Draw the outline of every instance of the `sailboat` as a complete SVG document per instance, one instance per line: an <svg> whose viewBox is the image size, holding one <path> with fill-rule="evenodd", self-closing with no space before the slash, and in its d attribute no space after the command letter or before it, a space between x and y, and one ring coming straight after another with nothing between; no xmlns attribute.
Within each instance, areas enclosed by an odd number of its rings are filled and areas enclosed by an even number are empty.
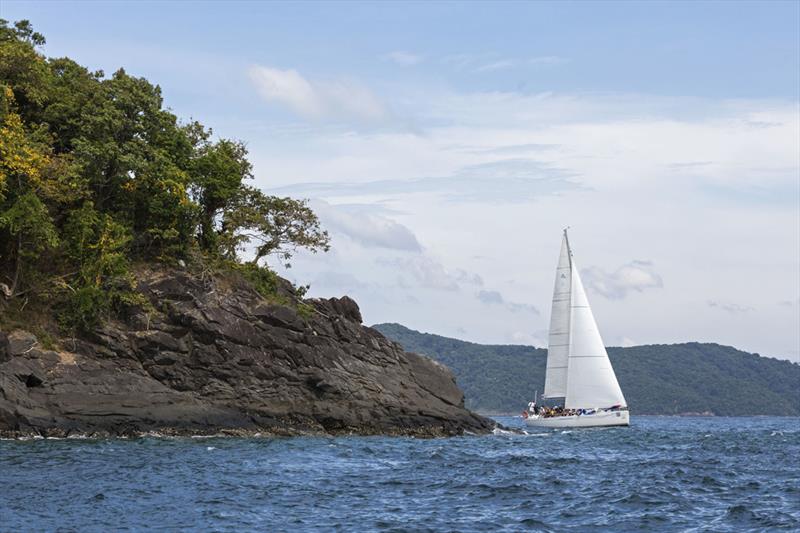
<svg viewBox="0 0 800 533"><path fill-rule="evenodd" d="M566 229L564 229L553 296L544 392L543 399L564 399L563 407L554 409L544 409L537 407L527 409L523 414L527 426L558 428L582 427L629 426L629 413L626 402L609 359L592 312L571 250Z"/></svg>

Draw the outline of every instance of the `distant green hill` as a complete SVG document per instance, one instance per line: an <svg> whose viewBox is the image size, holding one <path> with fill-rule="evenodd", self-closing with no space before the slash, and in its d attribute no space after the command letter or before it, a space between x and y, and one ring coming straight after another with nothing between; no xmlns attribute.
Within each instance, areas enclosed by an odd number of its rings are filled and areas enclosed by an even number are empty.
<svg viewBox="0 0 800 533"><path fill-rule="evenodd" d="M626 348L608 348L609 355L631 410L637 414L669 414L710 412L716 415L800 415L800 365L740 351L734 348L715 344L693 342L673 345L649 345ZM482 345L412 330L398 324L378 324L373 327L408 350L430 356L451 368L465 393L467 406L474 410L499 413L521 412L536 390L543 391L546 350L523 345Z"/></svg>

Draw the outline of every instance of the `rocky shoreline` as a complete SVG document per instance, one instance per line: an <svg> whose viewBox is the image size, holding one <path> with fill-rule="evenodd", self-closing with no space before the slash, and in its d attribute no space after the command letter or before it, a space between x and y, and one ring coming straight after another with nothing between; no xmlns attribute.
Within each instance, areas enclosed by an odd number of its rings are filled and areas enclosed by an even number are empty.
<svg viewBox="0 0 800 533"><path fill-rule="evenodd" d="M261 297L248 282L236 275L205 277L177 270L146 270L138 274L139 288L153 307L134 311L124 320L110 321L83 339L58 339L57 348L47 350L32 333L22 330L0 332L0 437L105 437L158 435L181 436L208 435L400 435L429 437L491 433L496 423L465 409L463 395L449 369L425 356L409 353L373 329L363 326L357 304L350 297L299 301L288 283L280 289L285 306L270 302Z"/></svg>

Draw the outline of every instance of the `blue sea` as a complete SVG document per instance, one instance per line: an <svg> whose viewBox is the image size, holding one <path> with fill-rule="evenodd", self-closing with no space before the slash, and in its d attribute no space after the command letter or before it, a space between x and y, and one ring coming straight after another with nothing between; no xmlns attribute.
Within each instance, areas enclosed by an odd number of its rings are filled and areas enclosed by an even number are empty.
<svg viewBox="0 0 800 533"><path fill-rule="evenodd" d="M293 531L697 531L800 530L800 418L693 418L633 416L631 428L548 431L544 433L432 439L374 437L300 438L154 438L103 440L58 440L0 441L0 531L110 531L114 530ZM503 425L523 427L519 418L497 418Z"/></svg>

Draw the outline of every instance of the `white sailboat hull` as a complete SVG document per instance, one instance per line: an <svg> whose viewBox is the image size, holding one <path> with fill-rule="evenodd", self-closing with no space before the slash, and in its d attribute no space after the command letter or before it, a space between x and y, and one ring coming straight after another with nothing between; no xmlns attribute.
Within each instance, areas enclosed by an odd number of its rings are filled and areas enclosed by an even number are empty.
<svg viewBox="0 0 800 533"><path fill-rule="evenodd" d="M554 428L577 428L600 427L629 426L629 411L609 411L590 414L564 416L544 417L537 415L530 415L525 421L526 425L531 427Z"/></svg>

